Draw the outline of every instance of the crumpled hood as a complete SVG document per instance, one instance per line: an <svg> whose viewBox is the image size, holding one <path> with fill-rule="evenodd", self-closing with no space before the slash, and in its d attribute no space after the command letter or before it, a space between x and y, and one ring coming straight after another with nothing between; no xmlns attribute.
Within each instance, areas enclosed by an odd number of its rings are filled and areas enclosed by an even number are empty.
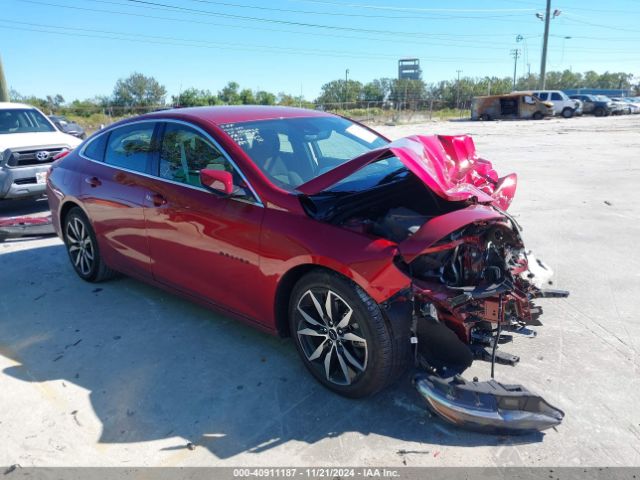
<svg viewBox="0 0 640 480"><path fill-rule="evenodd" d="M492 204L506 210L513 199L517 183L517 175L511 174L500 178L493 168L491 162L478 157L471 137L465 135L459 136L433 136L415 135L396 140L381 148L367 152L297 187L298 191L306 195L315 195L329 188L369 164L394 155L415 175L436 194L449 201L463 201L475 198L478 203Z"/></svg>
<svg viewBox="0 0 640 480"><path fill-rule="evenodd" d="M10 148L18 148L46 146L66 146L74 148L81 143L80 139L59 131L51 132L40 132L18 133L0 134L0 152Z"/></svg>

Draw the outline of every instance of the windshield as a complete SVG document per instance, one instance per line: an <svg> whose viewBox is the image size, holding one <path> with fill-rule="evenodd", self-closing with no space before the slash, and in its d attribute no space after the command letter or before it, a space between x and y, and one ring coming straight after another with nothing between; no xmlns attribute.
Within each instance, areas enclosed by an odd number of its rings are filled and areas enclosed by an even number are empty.
<svg viewBox="0 0 640 480"><path fill-rule="evenodd" d="M55 130L49 121L38 111L34 109L28 109L4 109L0 110L0 134L26 133L35 132L50 132Z"/></svg>
<svg viewBox="0 0 640 480"><path fill-rule="evenodd" d="M302 117L224 124L220 126L247 154L274 184L289 191L309 181L366 152L386 145L388 141L373 132L348 120L338 117ZM358 172L358 176L367 175L383 178L394 170L394 165L387 161L378 168L363 169Z"/></svg>
<svg viewBox="0 0 640 480"><path fill-rule="evenodd" d="M603 95L599 95L595 97L600 101L603 101L608 102L612 100L610 98Z"/></svg>

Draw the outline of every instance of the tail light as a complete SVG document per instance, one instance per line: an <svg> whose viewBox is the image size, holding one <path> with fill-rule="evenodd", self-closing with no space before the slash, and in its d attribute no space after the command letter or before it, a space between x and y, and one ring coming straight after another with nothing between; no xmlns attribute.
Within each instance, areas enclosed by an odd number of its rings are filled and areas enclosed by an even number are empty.
<svg viewBox="0 0 640 480"><path fill-rule="evenodd" d="M68 155L71 151L71 149L64 149L61 151L53 157L53 160L49 168L46 173L46 177L47 181L53 169L57 167L60 161L61 160Z"/></svg>
<svg viewBox="0 0 640 480"><path fill-rule="evenodd" d="M63 158L68 155L71 151L70 149L64 149L54 156L53 159L54 162Z"/></svg>

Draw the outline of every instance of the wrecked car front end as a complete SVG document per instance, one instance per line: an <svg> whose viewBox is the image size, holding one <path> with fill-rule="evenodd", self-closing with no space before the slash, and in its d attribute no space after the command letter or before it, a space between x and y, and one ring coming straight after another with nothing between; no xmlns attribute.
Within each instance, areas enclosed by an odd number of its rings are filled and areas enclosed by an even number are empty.
<svg viewBox="0 0 640 480"><path fill-rule="evenodd" d="M303 205L310 216L368 235L385 238L398 244L394 264L408 278L408 287L381 304L386 312L407 327L405 340L412 343L416 369L414 384L433 412L445 421L476 430L495 433L524 433L543 430L560 424L565 414L521 385L505 385L494 380L494 363L515 365L520 358L502 351L498 346L518 336L536 336L532 326L540 326L542 308L534 302L542 297L566 297L568 292L547 289L552 270L524 247L518 223L506 212L514 196L517 183L516 174L499 177L489 162L477 156L472 139L467 136L412 136L393 142L383 148L371 151L299 187ZM392 160L401 162L405 171L399 170L375 188L359 191L331 187L372 163ZM491 381L465 380L461 375L476 359L491 363Z"/></svg>

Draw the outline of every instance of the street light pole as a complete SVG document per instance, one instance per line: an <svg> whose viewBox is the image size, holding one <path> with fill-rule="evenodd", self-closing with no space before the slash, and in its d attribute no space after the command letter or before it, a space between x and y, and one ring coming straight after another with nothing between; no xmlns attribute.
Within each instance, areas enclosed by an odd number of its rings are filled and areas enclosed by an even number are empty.
<svg viewBox="0 0 640 480"><path fill-rule="evenodd" d="M347 108L348 96L348 79L349 69L346 69L345 72L345 90L344 95L345 95L344 99L345 105L345 109Z"/></svg>
<svg viewBox="0 0 640 480"><path fill-rule="evenodd" d="M563 39L562 47L561 64L563 68L564 66L564 60L565 46L566 40L573 38L570 36L564 36Z"/></svg>
<svg viewBox="0 0 640 480"><path fill-rule="evenodd" d="M460 108L459 107L460 79L460 72L461 74L462 70L456 70L457 74L456 94L456 109Z"/></svg>
<svg viewBox="0 0 640 480"><path fill-rule="evenodd" d="M510 52L514 58L514 63L513 84L513 89L515 92L516 86L517 67L517 63L520 53L518 49L514 49Z"/></svg>

